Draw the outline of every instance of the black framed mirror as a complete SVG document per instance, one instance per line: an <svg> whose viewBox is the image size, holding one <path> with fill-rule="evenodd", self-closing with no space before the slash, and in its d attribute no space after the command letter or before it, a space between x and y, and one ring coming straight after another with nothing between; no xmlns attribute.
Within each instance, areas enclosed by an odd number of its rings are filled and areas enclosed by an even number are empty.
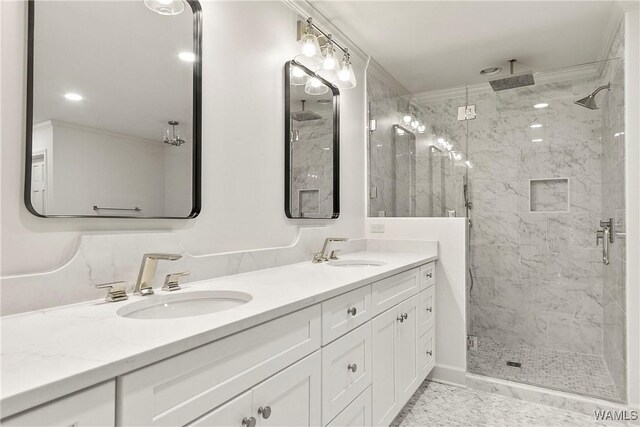
<svg viewBox="0 0 640 427"><path fill-rule="evenodd" d="M297 219L337 219L340 211L339 193L339 90L326 80L318 76L314 72L295 61L290 61L285 64L285 213L288 218Z"/></svg>
<svg viewBox="0 0 640 427"><path fill-rule="evenodd" d="M26 134L25 205L31 213L40 217L169 218L195 218L201 210L201 124L202 12L198 0L146 1L62 1L29 0L28 5L28 56Z"/></svg>

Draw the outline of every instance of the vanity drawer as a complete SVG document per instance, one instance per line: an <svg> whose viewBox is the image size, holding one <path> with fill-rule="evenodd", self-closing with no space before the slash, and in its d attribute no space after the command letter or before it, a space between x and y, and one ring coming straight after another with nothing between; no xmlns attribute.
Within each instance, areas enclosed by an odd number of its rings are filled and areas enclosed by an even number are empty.
<svg viewBox="0 0 640 427"><path fill-rule="evenodd" d="M230 336L122 376L118 378L118 408L117 419L118 425L154 426L163 425L183 425L199 417L270 376L320 348L321 338L320 304L291 314Z"/></svg>
<svg viewBox="0 0 640 427"><path fill-rule="evenodd" d="M325 345L348 332L363 324L371 318L371 286L369 285L328 300L322 303L322 343Z"/></svg>
<svg viewBox="0 0 640 427"><path fill-rule="evenodd" d="M327 427L368 427L372 425L371 402L371 386L370 386L361 394L327 425Z"/></svg>
<svg viewBox="0 0 640 427"><path fill-rule="evenodd" d="M435 328L432 328L419 338L418 347L418 351L419 371L421 375L421 380L424 380L431 371L435 365Z"/></svg>
<svg viewBox="0 0 640 427"><path fill-rule="evenodd" d="M371 384L372 375L371 370L372 355L371 340L371 323L368 322L322 349L322 416L323 424L327 424L331 420Z"/></svg>
<svg viewBox="0 0 640 427"><path fill-rule="evenodd" d="M419 304L418 325L419 331L418 335L421 336L434 326L435 320L435 287L432 286L424 290L419 293Z"/></svg>
<svg viewBox="0 0 640 427"><path fill-rule="evenodd" d="M381 313L412 296L418 293L419 289L419 269L417 268L389 277L373 284L372 289L373 316L377 315Z"/></svg>
<svg viewBox="0 0 640 427"><path fill-rule="evenodd" d="M422 266L419 268L420 272L420 292L434 285L435 283L435 262L431 262Z"/></svg>

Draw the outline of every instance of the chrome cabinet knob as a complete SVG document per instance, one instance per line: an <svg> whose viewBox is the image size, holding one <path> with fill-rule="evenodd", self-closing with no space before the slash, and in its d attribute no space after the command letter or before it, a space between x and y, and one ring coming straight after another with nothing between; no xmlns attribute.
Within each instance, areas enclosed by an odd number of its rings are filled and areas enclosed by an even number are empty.
<svg viewBox="0 0 640 427"><path fill-rule="evenodd" d="M355 316L357 312L357 311L356 307L352 307L347 310L347 313L353 316Z"/></svg>
<svg viewBox="0 0 640 427"><path fill-rule="evenodd" d="M254 417L248 417L250 418L245 417L242 421L242 425L248 427L255 427L256 425L256 418Z"/></svg>
<svg viewBox="0 0 640 427"><path fill-rule="evenodd" d="M258 410L258 414L260 414L264 419L268 419L269 418L271 414L271 410L270 406L266 406L264 407L260 407Z"/></svg>
<svg viewBox="0 0 640 427"><path fill-rule="evenodd" d="M406 313L402 314L401 317L403 317L404 321L405 320L408 318L408 314Z"/></svg>
<svg viewBox="0 0 640 427"><path fill-rule="evenodd" d="M353 364L349 364L348 366L348 370L350 370L350 371L355 373L357 370L357 366L354 362Z"/></svg>
<svg viewBox="0 0 640 427"><path fill-rule="evenodd" d="M401 322L402 324L404 320L404 318L402 314L398 316L396 320Z"/></svg>
<svg viewBox="0 0 640 427"><path fill-rule="evenodd" d="M425 311L432 312L432 307L429 307L425 309L427 310Z"/></svg>
<svg viewBox="0 0 640 427"><path fill-rule="evenodd" d="M430 278L429 279L433 277L432 272L429 272L425 274L426 278Z"/></svg>
<svg viewBox="0 0 640 427"><path fill-rule="evenodd" d="M426 351L426 353L428 356L432 356L432 351L430 350L428 351Z"/></svg>

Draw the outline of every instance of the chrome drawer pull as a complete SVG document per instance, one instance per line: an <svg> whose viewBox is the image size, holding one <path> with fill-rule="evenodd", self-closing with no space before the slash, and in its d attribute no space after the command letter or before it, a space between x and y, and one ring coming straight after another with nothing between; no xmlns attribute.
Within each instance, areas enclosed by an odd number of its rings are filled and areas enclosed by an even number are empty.
<svg viewBox="0 0 640 427"><path fill-rule="evenodd" d="M355 373L357 370L357 366L354 362L353 364L349 364L348 366L348 370L350 370L350 371Z"/></svg>
<svg viewBox="0 0 640 427"><path fill-rule="evenodd" d="M430 279L432 278L432 272L428 272L427 274L426 272L426 277Z"/></svg>
<svg viewBox="0 0 640 427"><path fill-rule="evenodd" d="M430 350L425 353L429 356L432 356L432 351Z"/></svg>
<svg viewBox="0 0 640 427"><path fill-rule="evenodd" d="M242 425L248 427L255 427L256 425L256 421L255 417L251 417L249 418L245 417L242 421Z"/></svg>
<svg viewBox="0 0 640 427"><path fill-rule="evenodd" d="M432 312L432 307L429 307L425 309L427 310L425 311Z"/></svg>
<svg viewBox="0 0 640 427"><path fill-rule="evenodd" d="M258 410L258 414L263 415L261 416L265 419L267 419L270 417L271 413L271 408L268 406L263 407L265 408L261 407Z"/></svg>
<svg viewBox="0 0 640 427"><path fill-rule="evenodd" d="M357 311L356 307L352 307L347 310L347 313L353 316L355 316L357 312Z"/></svg>

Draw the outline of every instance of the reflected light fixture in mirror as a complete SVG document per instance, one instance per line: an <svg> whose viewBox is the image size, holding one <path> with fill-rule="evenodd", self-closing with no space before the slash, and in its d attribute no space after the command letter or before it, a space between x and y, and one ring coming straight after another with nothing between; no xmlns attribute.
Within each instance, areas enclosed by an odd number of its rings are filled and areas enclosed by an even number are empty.
<svg viewBox="0 0 640 427"><path fill-rule="evenodd" d="M291 68L290 84L296 86L306 85L307 81L307 74L300 68L296 66L292 65Z"/></svg>
<svg viewBox="0 0 640 427"><path fill-rule="evenodd" d="M305 86L305 93L312 95L322 95L328 92L329 88L321 82L318 78L314 77L310 77L307 82Z"/></svg>
<svg viewBox="0 0 640 427"><path fill-rule="evenodd" d="M180 52L178 56L182 61L189 62L195 62L195 54L191 52Z"/></svg>
<svg viewBox="0 0 640 427"><path fill-rule="evenodd" d="M184 0L143 0L146 7L155 12L162 15L177 15L183 12L185 8Z"/></svg>
<svg viewBox="0 0 640 427"><path fill-rule="evenodd" d="M83 100L83 96L79 94L75 93L66 93L64 96L66 99L72 101L77 102Z"/></svg>

